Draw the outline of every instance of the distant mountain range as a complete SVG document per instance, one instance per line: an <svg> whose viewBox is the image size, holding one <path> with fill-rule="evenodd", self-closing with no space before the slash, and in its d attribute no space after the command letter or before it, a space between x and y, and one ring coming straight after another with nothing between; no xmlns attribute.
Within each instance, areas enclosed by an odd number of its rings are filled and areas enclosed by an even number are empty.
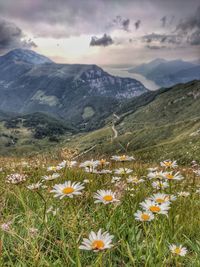
<svg viewBox="0 0 200 267"><path fill-rule="evenodd" d="M176 60L168 61L164 59L156 59L148 63L140 65L130 69L129 70L130 73L136 73L140 74L153 81L162 87L169 87L179 83L183 83L191 81L196 79L200 79L200 64L192 62L188 62L180 60Z"/></svg>
<svg viewBox="0 0 200 267"><path fill-rule="evenodd" d="M0 57L0 110L4 112L11 112L21 114L25 114L39 112L43 112L55 117L68 121L80 129L92 129L102 126L98 123L111 112L113 108L121 102L128 98L136 97L148 91L140 82L134 79L116 77L108 74L99 67L95 65L67 64L57 64L45 57L29 50L16 49Z"/></svg>

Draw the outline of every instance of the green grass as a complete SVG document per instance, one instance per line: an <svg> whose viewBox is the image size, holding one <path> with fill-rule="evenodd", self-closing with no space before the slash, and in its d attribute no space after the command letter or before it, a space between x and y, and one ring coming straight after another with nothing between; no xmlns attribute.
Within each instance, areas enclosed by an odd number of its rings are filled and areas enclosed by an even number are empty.
<svg viewBox="0 0 200 267"><path fill-rule="evenodd" d="M46 166L56 164L51 158L42 158L29 160L30 167L23 167L17 158L0 159L4 171L0 173L1 223L12 221L10 232L1 232L0 266L13 266L17 267L38 266L54 266L59 267L70 266L116 266L129 267L154 266L162 267L171 266L200 266L200 239L199 224L200 212L199 207L200 195L194 192L198 188L192 172L189 168L185 166L179 169L186 179L180 182L173 181L171 192L176 195L180 190L189 191L191 195L185 198L179 198L171 204L169 216L159 215L152 222L142 223L135 220L134 214L139 208L139 203L155 192L147 178L144 183L135 186L129 185L134 191L124 190L120 187L116 187L111 182L111 175L104 175L88 174L77 168L72 170L66 169L60 171L61 177L51 182L45 182L48 188L37 191L30 191L25 186L38 181L46 174ZM99 227L114 235L113 248L97 253L79 250L79 246L83 238L88 236L91 230L98 231ZM89 179L90 183L86 184L83 194L72 199L66 198L60 200L54 197L49 191L54 184L69 180L81 182L85 179ZM111 189L120 195L120 205L110 204L106 205L100 204L94 204L93 194L100 189ZM27 173L28 178L27 183L20 185L5 184L5 176L13 172ZM185 257L173 257L168 248L171 243L183 244L189 251ZM126 164L126 166L133 169L135 175L139 177L147 175L146 169L149 165L138 162ZM45 210L51 206L59 209L57 215L46 214ZM34 237L30 233L30 228L37 228L38 232ZM120 164L112 164L109 168L113 169L124 165ZM126 176L121 179L126 185ZM171 189L166 189L166 194Z"/></svg>

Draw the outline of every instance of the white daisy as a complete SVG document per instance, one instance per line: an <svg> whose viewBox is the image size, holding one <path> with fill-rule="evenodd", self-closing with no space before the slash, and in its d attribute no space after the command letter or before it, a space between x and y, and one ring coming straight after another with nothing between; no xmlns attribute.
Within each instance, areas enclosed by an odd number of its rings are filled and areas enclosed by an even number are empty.
<svg viewBox="0 0 200 267"><path fill-rule="evenodd" d="M85 168L88 172L92 172L99 164L99 162L98 161L94 161L92 158L92 160L88 160L80 164L79 166Z"/></svg>
<svg viewBox="0 0 200 267"><path fill-rule="evenodd" d="M177 161L165 160L162 162L160 162L160 164L162 167L169 168L174 168L178 167Z"/></svg>
<svg viewBox="0 0 200 267"><path fill-rule="evenodd" d="M102 159L98 161L98 162L101 167L105 167L104 166L109 164L109 162L108 162L104 159Z"/></svg>
<svg viewBox="0 0 200 267"><path fill-rule="evenodd" d="M185 191L182 191L177 193L179 197L187 197L191 194L190 193Z"/></svg>
<svg viewBox="0 0 200 267"><path fill-rule="evenodd" d="M170 210L169 202L161 203L163 204L158 204L157 202L149 200L150 199L146 199L144 202L140 203L140 205L144 210L149 211L155 214L160 214L167 215L168 213L169 208Z"/></svg>
<svg viewBox="0 0 200 267"><path fill-rule="evenodd" d="M121 177L115 176L113 176L111 182L112 183L116 183L120 181L121 179Z"/></svg>
<svg viewBox="0 0 200 267"><path fill-rule="evenodd" d="M94 170L93 173L100 174L110 174L113 172L111 170L103 169L101 170L97 171L99 170Z"/></svg>
<svg viewBox="0 0 200 267"><path fill-rule="evenodd" d="M62 162L58 164L57 169L60 170L66 167L67 161L65 160L63 161Z"/></svg>
<svg viewBox="0 0 200 267"><path fill-rule="evenodd" d="M112 155L111 160L123 162L128 161L132 161L136 159L132 156L123 155L121 156L115 156L117 155L113 156Z"/></svg>
<svg viewBox="0 0 200 267"><path fill-rule="evenodd" d="M41 186L42 188L42 183L38 182L37 183L29 185L26 187L30 190L38 190Z"/></svg>
<svg viewBox="0 0 200 267"><path fill-rule="evenodd" d="M126 174L133 172L133 170L126 168L120 168L115 170L115 174L123 175Z"/></svg>
<svg viewBox="0 0 200 267"><path fill-rule="evenodd" d="M154 217L153 213L148 211L144 211L138 210L135 214L134 212L135 219L141 221L150 221L154 219Z"/></svg>
<svg viewBox="0 0 200 267"><path fill-rule="evenodd" d="M57 166L49 166L48 168L47 166L47 171L58 171L59 169L59 167Z"/></svg>
<svg viewBox="0 0 200 267"><path fill-rule="evenodd" d="M159 181L155 181L152 183L152 187L158 190L163 189L169 187L169 186L168 182Z"/></svg>
<svg viewBox="0 0 200 267"><path fill-rule="evenodd" d="M184 178L180 173L180 172L175 173L174 175L173 172L165 172L164 174L164 178L167 180L183 180Z"/></svg>
<svg viewBox="0 0 200 267"><path fill-rule="evenodd" d="M76 182L66 181L66 182L62 184L58 184L54 185L53 190L49 191L56 194L53 196L61 199L65 197L68 197L73 198L74 195L79 195L83 193L79 192L84 189L84 184L79 183L81 182Z"/></svg>
<svg viewBox="0 0 200 267"><path fill-rule="evenodd" d="M176 196L172 195L170 195L162 193L157 193L153 195L149 198L149 199L159 204L161 204L167 202L173 201L176 200Z"/></svg>
<svg viewBox="0 0 200 267"><path fill-rule="evenodd" d="M51 181L56 179L61 176L59 175L61 174L55 173L51 174L53 175L48 175L42 176L42 180L45 181Z"/></svg>
<svg viewBox="0 0 200 267"><path fill-rule="evenodd" d="M116 193L115 193L110 190L98 190L97 193L94 194L94 196L95 200L96 198L95 203L100 203L107 204L115 202L117 202L120 200L116 199Z"/></svg>
<svg viewBox="0 0 200 267"><path fill-rule="evenodd" d="M96 233L92 231L91 232L88 239L86 238L84 238L82 243L79 247L79 249L88 250L92 250L95 252L101 251L102 250L111 248L113 246L112 243L112 239L115 237L106 232L102 233L102 231L101 229Z"/></svg>
<svg viewBox="0 0 200 267"><path fill-rule="evenodd" d="M138 179L137 176L129 176L127 179L127 183L139 184L140 183L144 182L144 179Z"/></svg>
<svg viewBox="0 0 200 267"><path fill-rule="evenodd" d="M169 247L169 248L172 253L172 254L181 256L185 256L187 252L187 251L186 247L184 247L181 245L178 246L174 244L171 244Z"/></svg>
<svg viewBox="0 0 200 267"><path fill-rule="evenodd" d="M77 161L67 161L67 167L70 168L75 167L77 165Z"/></svg>
<svg viewBox="0 0 200 267"><path fill-rule="evenodd" d="M161 171L157 172L159 171L155 171L153 172L149 172L147 176L147 178L152 179L158 179L162 180L164 177L164 172Z"/></svg>

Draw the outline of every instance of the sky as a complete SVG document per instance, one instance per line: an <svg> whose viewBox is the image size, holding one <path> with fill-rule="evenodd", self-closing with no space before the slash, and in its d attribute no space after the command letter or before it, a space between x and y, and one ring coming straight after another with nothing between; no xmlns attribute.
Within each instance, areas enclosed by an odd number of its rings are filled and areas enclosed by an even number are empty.
<svg viewBox="0 0 200 267"><path fill-rule="evenodd" d="M31 49L46 56L59 63L75 63L105 65L135 65L147 62L157 58L164 58L169 60L178 59L193 61L200 59L200 4L199 0L16 0L0 0L0 54L4 54L10 50L17 48L24 48Z"/></svg>

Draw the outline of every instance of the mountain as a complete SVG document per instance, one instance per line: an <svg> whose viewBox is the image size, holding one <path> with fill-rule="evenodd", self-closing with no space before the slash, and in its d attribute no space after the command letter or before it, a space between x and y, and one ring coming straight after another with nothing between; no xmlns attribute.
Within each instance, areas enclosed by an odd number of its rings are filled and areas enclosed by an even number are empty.
<svg viewBox="0 0 200 267"><path fill-rule="evenodd" d="M46 57L35 52L31 50L25 49L15 49L11 51L7 53L7 54L0 57L0 62L5 61L11 61L21 63L19 62L33 64L35 65L49 63L53 63L53 61Z"/></svg>
<svg viewBox="0 0 200 267"><path fill-rule="evenodd" d="M41 112L47 113L55 117L70 121L80 129L87 130L102 126L102 120L108 116L115 106L129 98L136 97L148 91L141 83L134 79L117 77L110 75L96 65L68 64L58 64L51 62L47 59L29 50L18 49L8 53L0 58L0 110L7 112L16 112L22 114Z"/></svg>
<svg viewBox="0 0 200 267"><path fill-rule="evenodd" d="M142 64L133 68L129 69L129 72L132 73L137 73L142 75L145 76L155 68L161 64L164 63L168 62L164 59L159 58L154 60L148 63Z"/></svg>
<svg viewBox="0 0 200 267"><path fill-rule="evenodd" d="M200 72L194 69L194 73L192 70L193 68L200 67L197 64L180 60L167 61L162 59L157 59L155 60L150 62L146 64L143 64L134 68L130 69L129 72L134 73L138 73L143 75L147 78L153 81L162 87L169 87L174 85L178 83L191 81L195 79L200 79ZM184 81L183 76L184 75L185 79ZM182 74L183 71L184 74ZM195 76L194 74L195 71Z"/></svg>

